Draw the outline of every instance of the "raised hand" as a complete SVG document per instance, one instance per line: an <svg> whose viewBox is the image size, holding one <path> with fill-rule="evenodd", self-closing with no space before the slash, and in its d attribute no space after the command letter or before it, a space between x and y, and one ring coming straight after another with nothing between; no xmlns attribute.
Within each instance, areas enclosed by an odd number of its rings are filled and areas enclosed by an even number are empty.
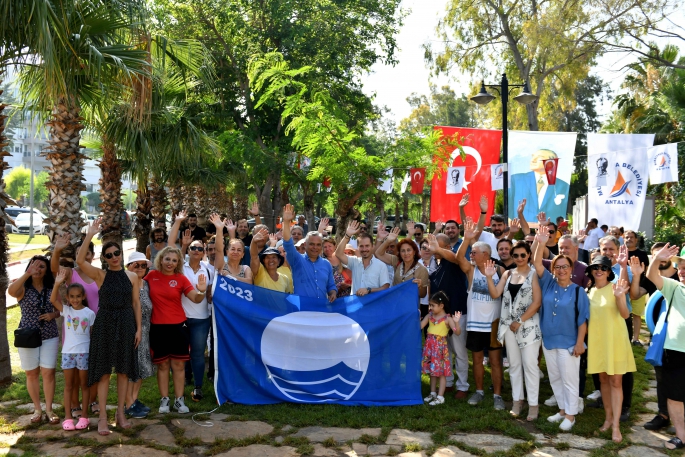
<svg viewBox="0 0 685 457"><path fill-rule="evenodd" d="M509 227L510 229L510 234L512 234L512 235L516 233L520 230L521 226L520 221L518 218L514 218L510 223Z"/></svg>
<svg viewBox="0 0 685 457"><path fill-rule="evenodd" d="M207 288L207 284L206 280L207 280L206 276L204 274L200 274L198 277L198 281L197 288L200 292L206 292Z"/></svg>
<svg viewBox="0 0 685 457"><path fill-rule="evenodd" d="M55 278L55 285L57 288L60 284L64 283L67 277L67 269L64 267L60 267L58 275Z"/></svg>
<svg viewBox="0 0 685 457"><path fill-rule="evenodd" d="M389 234L385 226L384 221L380 220L378 224L377 229L377 238L380 239L386 239Z"/></svg>
<svg viewBox="0 0 685 457"><path fill-rule="evenodd" d="M585 228L578 231L577 237L580 242L584 242L587 237Z"/></svg>
<svg viewBox="0 0 685 457"><path fill-rule="evenodd" d="M433 254L437 252L440 247L436 236L432 234L428 234L427 238L429 243L429 248L430 250Z"/></svg>
<svg viewBox="0 0 685 457"><path fill-rule="evenodd" d="M26 271L29 275L34 275L40 272L40 264L41 262L37 260L32 260L28 267Z"/></svg>
<svg viewBox="0 0 685 457"><path fill-rule="evenodd" d="M618 283L613 284L613 292L615 297L620 297L624 296L628 293L629 289L629 287L628 282L624 279L620 279L616 282Z"/></svg>
<svg viewBox="0 0 685 457"><path fill-rule="evenodd" d="M482 212L486 212L488 209L488 201L487 199L483 194L480 198L479 204L481 211Z"/></svg>
<svg viewBox="0 0 685 457"><path fill-rule="evenodd" d="M400 228L398 227L393 227L387 237L387 240L391 242L397 239L400 233Z"/></svg>
<svg viewBox="0 0 685 457"><path fill-rule="evenodd" d="M545 225L541 225L538 229L538 231L535 237L539 244L546 245L550 237L550 229L549 227Z"/></svg>
<svg viewBox="0 0 685 457"><path fill-rule="evenodd" d="M323 218L321 218L319 223L318 230L321 234L322 233L327 230L327 228L329 224L329 218L325 217Z"/></svg>
<svg viewBox="0 0 685 457"><path fill-rule="evenodd" d="M278 243L278 239L276 235L276 234L271 233L273 234L269 234L269 246L272 247L276 247L277 243Z"/></svg>
<svg viewBox="0 0 685 457"><path fill-rule="evenodd" d="M488 277L493 277L496 272L497 271L495 262L491 259L486 261L484 274Z"/></svg>
<svg viewBox="0 0 685 457"><path fill-rule="evenodd" d="M100 232L100 225L102 221L101 218L97 218L88 228L87 235L89 235L91 238Z"/></svg>
<svg viewBox="0 0 685 457"><path fill-rule="evenodd" d="M358 221L352 220L348 225L347 229L346 230L346 236L351 237L355 235L359 232L359 228L360 224Z"/></svg>
<svg viewBox="0 0 685 457"><path fill-rule="evenodd" d="M224 226L223 222L220 216L216 213L214 213L210 215L209 220L215 227L217 230L217 234L220 234L223 230Z"/></svg>
<svg viewBox="0 0 685 457"><path fill-rule="evenodd" d="M231 231L235 231L237 227L237 225L230 219L224 219L223 224L223 225L229 232Z"/></svg>
<svg viewBox="0 0 685 457"><path fill-rule="evenodd" d="M194 238L191 233L191 229L186 229L183 233L182 239L181 240L182 246L188 246L193 242Z"/></svg>
<svg viewBox="0 0 685 457"><path fill-rule="evenodd" d="M518 204L517 211L518 214L522 214L524 211L527 201L526 199L522 199L524 200L520 200Z"/></svg>
<svg viewBox="0 0 685 457"><path fill-rule="evenodd" d="M675 245L671 246L668 242L662 249L654 254L654 260L663 261L670 261L671 257L678 255L679 251L679 247Z"/></svg>
<svg viewBox="0 0 685 457"><path fill-rule="evenodd" d="M444 222L440 219L438 219L435 224L435 229L437 232L441 232L444 225Z"/></svg>
<svg viewBox="0 0 685 457"><path fill-rule="evenodd" d="M462 313L458 311L454 313L453 317L454 321L458 323L462 315Z"/></svg>
<svg viewBox="0 0 685 457"><path fill-rule="evenodd" d="M474 238L477 231L477 226L472 220L468 219L464 222L464 238L465 240Z"/></svg>
<svg viewBox="0 0 685 457"><path fill-rule="evenodd" d="M294 207L290 204L286 204L283 210L283 223L288 223L288 224L293 221L294 217Z"/></svg>
<svg viewBox="0 0 685 457"><path fill-rule="evenodd" d="M547 225L548 224L550 220L547 217L545 212L540 212L539 214L538 212L537 218L539 226Z"/></svg>
<svg viewBox="0 0 685 457"><path fill-rule="evenodd" d="M248 211L252 216L256 216L259 215L259 207L257 202L255 201L252 206Z"/></svg>
<svg viewBox="0 0 685 457"><path fill-rule="evenodd" d="M642 275L645 270L645 268L644 263L641 263L639 258L635 256L634 256L630 258L630 268L634 276L637 275Z"/></svg>
<svg viewBox="0 0 685 457"><path fill-rule="evenodd" d="M627 246L623 245L619 247L619 253L617 257L616 256L616 260L619 265L624 268L628 265L628 250Z"/></svg>
<svg viewBox="0 0 685 457"><path fill-rule="evenodd" d="M180 223L181 222L187 218L187 211L185 210L182 210L176 215L175 222L177 219Z"/></svg>
<svg viewBox="0 0 685 457"><path fill-rule="evenodd" d="M69 246L71 236L69 233L65 233L61 235L57 235L55 238L55 242L54 249L60 251L64 249L68 246Z"/></svg>
<svg viewBox="0 0 685 457"><path fill-rule="evenodd" d="M253 241L257 241L259 245L263 242L265 243L269 236L268 230L264 228L260 229L257 233L253 235Z"/></svg>
<svg viewBox="0 0 685 457"><path fill-rule="evenodd" d="M467 193L462 196L462 197L459 204L459 207L464 207L468 204L469 200L469 194Z"/></svg>
<svg viewBox="0 0 685 457"><path fill-rule="evenodd" d="M407 237L413 237L413 236L415 232L415 224L413 221L409 221L406 226L407 228Z"/></svg>

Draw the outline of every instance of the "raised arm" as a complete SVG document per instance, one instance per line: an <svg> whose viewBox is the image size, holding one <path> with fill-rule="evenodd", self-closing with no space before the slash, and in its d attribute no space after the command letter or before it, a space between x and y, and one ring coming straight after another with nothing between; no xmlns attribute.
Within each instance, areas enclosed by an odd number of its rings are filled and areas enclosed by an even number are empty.
<svg viewBox="0 0 685 457"><path fill-rule="evenodd" d="M475 242L479 237L483 230L485 226L487 210L488 210L488 200L484 195L480 197L479 204L481 210L476 229L476 232L470 242Z"/></svg>
<svg viewBox="0 0 685 457"><path fill-rule="evenodd" d="M381 244L377 246L374 253L375 257L388 265L395 266L392 263L392 255L386 253L387 245L395 240L396 240L400 232L400 228L395 226L385 238Z"/></svg>
<svg viewBox="0 0 685 457"><path fill-rule="evenodd" d="M55 278L55 282L52 291L51 295L50 300L54 307L56 309L61 312L63 311L63 303L62 298L59 291L61 285L65 283L67 275L67 270L65 267L61 267L58 274Z"/></svg>
<svg viewBox="0 0 685 457"><path fill-rule="evenodd" d="M513 218L509 226L509 231L507 235L506 234L506 238L510 240L514 240L516 235L520 230L521 226L520 225L520 220L517 218Z"/></svg>
<svg viewBox="0 0 685 457"><path fill-rule="evenodd" d="M184 295L188 298L195 303L201 303L205 297L207 289L206 277L203 273L198 276L198 284L193 289L189 291Z"/></svg>
<svg viewBox="0 0 685 457"><path fill-rule="evenodd" d="M335 255L343 263L346 267L349 261L348 257L344 252L347 241L353 236L359 232L359 222L352 220L348 225L346 232L340 242L336 247Z"/></svg>
<svg viewBox="0 0 685 457"><path fill-rule="evenodd" d="M495 284L493 279L494 275L497 271L496 265L493 260L487 260L485 264L485 275L487 279L488 289L491 298L495 299L499 298L502 294L504 290L504 286L509 273L509 271L505 272L498 284Z"/></svg>
<svg viewBox="0 0 685 457"><path fill-rule="evenodd" d="M628 251L627 246L623 245L619 247L619 253L616 259L617 263L620 267L619 279L624 279L628 287L628 292L630 292L631 281L630 276L628 273Z"/></svg>
<svg viewBox="0 0 685 457"><path fill-rule="evenodd" d="M261 229L260 231L253 235L253 239L250 245L250 268L254 277L258 274L261 265L259 257L259 253L265 244L269 236L267 229Z"/></svg>
<svg viewBox="0 0 685 457"><path fill-rule="evenodd" d="M283 210L283 219L282 224L283 238L284 242L291 239L291 227L290 225L294 217L294 207L290 204L286 204Z"/></svg>
<svg viewBox="0 0 685 457"><path fill-rule="evenodd" d="M176 241L178 237L182 221L186 219L188 213L184 210L181 210L176 216L168 237L167 245L174 247L176 247Z"/></svg>
<svg viewBox="0 0 685 457"><path fill-rule="evenodd" d="M456 256L457 261L459 265L463 272L468 274L471 270L472 266L470 262L466 257L466 253L470 244L472 243L476 234L476 227L472 220L467 219L464 224L464 239L458 249ZM481 219L485 218L481 214Z"/></svg>
<svg viewBox="0 0 685 457"><path fill-rule="evenodd" d="M429 248L432 254L439 254L443 260L448 261L452 263L458 264L457 258L455 254L451 250L440 247L439 243L435 235L429 234L427 237L429 244Z"/></svg>
<svg viewBox="0 0 685 457"><path fill-rule="evenodd" d="M105 276L105 271L85 261L88 249L80 249L76 258L76 262L78 266L88 277L93 278L100 288L102 284ZM99 232L101 220L99 217L89 226L85 237L82 243L82 246L88 246L95 235Z"/></svg>
<svg viewBox="0 0 685 457"><path fill-rule="evenodd" d="M255 225L259 225L262 224L261 217L260 219L259 212L260 212L259 208L258 203L259 202L255 201L252 206L252 207L248 212L254 217L255 221Z"/></svg>
<svg viewBox="0 0 685 457"><path fill-rule="evenodd" d="M39 271L39 260L32 260L27 269L21 277L10 283L7 291L10 295L18 300L22 300L25 290L24 285L27 279Z"/></svg>
<svg viewBox="0 0 685 457"><path fill-rule="evenodd" d="M640 262L638 258L635 256L630 258L629 263L629 267L631 271L633 276L630 285L630 296L631 300L636 300L640 298L647 293L644 289L640 287L641 276L644 271L644 264Z"/></svg>
<svg viewBox="0 0 685 457"><path fill-rule="evenodd" d="M538 229L533 246L534 247L533 254L533 265L539 278L542 277L544 273L545 269L542 261L544 256L544 252L545 246L549 239L549 229L547 226L543 226Z"/></svg>
<svg viewBox="0 0 685 457"><path fill-rule="evenodd" d="M528 223L524 215L524 212L527 201L528 200L524 199L520 201L519 200L519 204L517 208L517 215L520 222L521 229L524 235L525 236L530 234L530 228Z"/></svg>
<svg viewBox="0 0 685 457"><path fill-rule="evenodd" d="M194 240L194 238L190 229L186 229L183 233L181 240L181 251L184 258L190 245Z"/></svg>
<svg viewBox="0 0 685 457"><path fill-rule="evenodd" d="M669 261L674 256L678 255L679 250L680 250L678 246L672 246L668 242L662 249L654 254L647 271L647 277L654 285L658 290L662 290L664 282L658 268L661 262Z"/></svg>
<svg viewBox="0 0 685 457"><path fill-rule="evenodd" d="M59 262L61 255L62 251L69 245L71 236L68 232L64 234L55 236L55 244L50 263L51 270L54 276L61 271ZM72 269L68 267L61 267L66 268L65 272L66 276L65 282L68 283L71 281L71 277Z"/></svg>
<svg viewBox="0 0 685 457"><path fill-rule="evenodd" d="M619 279L616 284L612 284L616 305L622 318L625 319L629 318L630 312L627 306L626 295L629 291L629 286L628 282L623 279Z"/></svg>
<svg viewBox="0 0 685 457"><path fill-rule="evenodd" d="M322 236L326 236L327 234L327 228L329 224L330 221L328 217L325 217L320 219L319 225L318 227L318 231Z"/></svg>
<svg viewBox="0 0 685 457"><path fill-rule="evenodd" d="M440 219L438 219L435 223L435 229L433 233L435 235L442 233L442 229L444 225L443 221Z"/></svg>
<svg viewBox="0 0 685 457"><path fill-rule="evenodd" d="M215 246L215 259L214 264L215 270L219 275L222 270L225 263L224 256L224 242L223 229L226 223L232 225L232 221L228 220L223 222L220 217L216 214L212 214L210 217L210 222L213 223L216 229Z"/></svg>
<svg viewBox="0 0 685 457"><path fill-rule="evenodd" d="M460 220L462 224L463 224L466 219L465 206L468 204L469 200L469 193L465 193L459 203L459 210Z"/></svg>

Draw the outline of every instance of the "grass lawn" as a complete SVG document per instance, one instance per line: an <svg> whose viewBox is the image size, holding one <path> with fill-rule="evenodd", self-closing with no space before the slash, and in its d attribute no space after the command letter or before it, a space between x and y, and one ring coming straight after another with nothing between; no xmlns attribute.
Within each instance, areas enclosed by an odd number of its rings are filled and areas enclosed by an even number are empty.
<svg viewBox="0 0 685 457"><path fill-rule="evenodd" d="M517 446L507 453L496 453L504 457L516 457L530 452L535 441L532 433L555 435L559 432L557 424L549 424L545 418L556 413L557 409L544 406L543 402L553 394L547 378L540 382L540 417L535 423L525 422L525 409L522 419L512 418L507 411L494 411L492 395L487 389L490 380L488 368L486 375L486 400L478 407L469 406L464 400L457 401L448 392L445 405L436 407L424 405L401 407L350 407L334 405L306 405L287 403L272 405L249 406L233 404L221 406L217 411L235 416L240 420L258 420L267 422L279 429L287 424L299 428L307 426L328 426L357 428L370 427L380 427L382 431L380 438L368 437L367 444L382 443L393 428L431 432L436 448L453 443L448 436L455 433L474 432L485 433L492 432L526 440L529 444ZM604 421L604 410L586 407L584 413L578 416L572 433L586 437L599 436L609 440L606 446L592 452L590 456L616 455L616 451L630 445L627 439L620 445L612 444L610 431L601 434L597 431ZM648 413L643 404L648 400L642 392L648 388L648 381L654 377L652 367L644 361L645 349L633 347L638 368L635 378L630 422L621 425L624 438L629 438L630 425L642 413ZM8 335L10 342L14 384L0 389L0 401L19 399L28 404L30 399L25 387L25 375L20 369L18 356L13 345L13 330L17 327L19 319L19 308L8 309ZM195 403L190 400L191 387L186 388L186 401L192 413L209 411L217 407L212 385L205 381L203 402ZM155 377L145 379L139 400L153 408L153 416L159 404L159 396ZM14 416L27 413L11 408L3 410L4 420L0 417L0 432L8 433L14 430L11 421ZM62 403L63 376L58 366L55 402ZM506 402L511 402L511 388L506 374L503 395ZM116 385L111 381L108 404L116 404ZM429 391L429 377L422 376L422 392L424 397ZM592 379L589 375L585 395L593 390ZM216 448L210 448L211 453L225 452L225 448L217 444ZM161 418L162 422L168 422L177 415L170 414ZM485 455L483 450L466 449L476 454ZM474 390L475 383L470 378L471 394ZM63 411L57 410L57 414L63 417ZM273 438L263 437L269 442ZM545 373L544 360L542 368Z"/></svg>

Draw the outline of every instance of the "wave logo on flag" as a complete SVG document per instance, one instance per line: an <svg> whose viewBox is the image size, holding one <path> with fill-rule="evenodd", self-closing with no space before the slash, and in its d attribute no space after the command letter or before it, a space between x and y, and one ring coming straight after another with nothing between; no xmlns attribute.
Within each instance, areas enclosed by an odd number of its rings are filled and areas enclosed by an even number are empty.
<svg viewBox="0 0 685 457"><path fill-rule="evenodd" d="M651 184L659 184L678 181L678 145L676 142L652 147L648 149L649 165L649 180Z"/></svg>
<svg viewBox="0 0 685 457"><path fill-rule="evenodd" d="M637 166L633 166L627 159L621 162L615 161L615 174L616 178L605 203L615 205L634 204L633 198L641 198L645 188L644 178L640 173ZM602 188L598 186L597 192L600 197L604 195ZM613 153L617 155L621 153Z"/></svg>
<svg viewBox="0 0 685 457"><path fill-rule="evenodd" d="M491 167L491 183L493 191L503 189L503 164L492 164Z"/></svg>
<svg viewBox="0 0 685 457"><path fill-rule="evenodd" d="M267 326L262 336L261 345L262 360L269 376L281 393L293 401L304 402L323 402L337 400L349 400L359 388L363 381L368 368L370 356L370 348L367 335L356 321L338 313L297 312L273 319ZM301 348L313 348L321 356L314 358L303 358ZM283 341L287 338L292 338L292 334L297 334L298 341L294 344L284 345ZM293 332L293 328L301 328L302 332ZM316 321L316 327L311 326L311 321Z"/></svg>

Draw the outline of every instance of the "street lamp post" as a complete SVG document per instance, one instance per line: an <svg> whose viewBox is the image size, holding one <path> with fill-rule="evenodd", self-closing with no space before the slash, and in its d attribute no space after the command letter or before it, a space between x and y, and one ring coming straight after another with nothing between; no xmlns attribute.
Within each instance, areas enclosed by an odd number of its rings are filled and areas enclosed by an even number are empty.
<svg viewBox="0 0 685 457"><path fill-rule="evenodd" d="M485 85L483 81L479 93L470 99L478 104L485 105L497 97L487 92L486 87L491 88L498 92L502 100L502 139L503 187L503 210L504 216L507 221L509 216L508 209L508 122L507 118L508 104L508 100L510 93L510 88L522 88L522 92L513 99L524 105L532 103L539 98L531 93L527 81L523 84L509 84L506 73L503 73L500 84L496 85Z"/></svg>

